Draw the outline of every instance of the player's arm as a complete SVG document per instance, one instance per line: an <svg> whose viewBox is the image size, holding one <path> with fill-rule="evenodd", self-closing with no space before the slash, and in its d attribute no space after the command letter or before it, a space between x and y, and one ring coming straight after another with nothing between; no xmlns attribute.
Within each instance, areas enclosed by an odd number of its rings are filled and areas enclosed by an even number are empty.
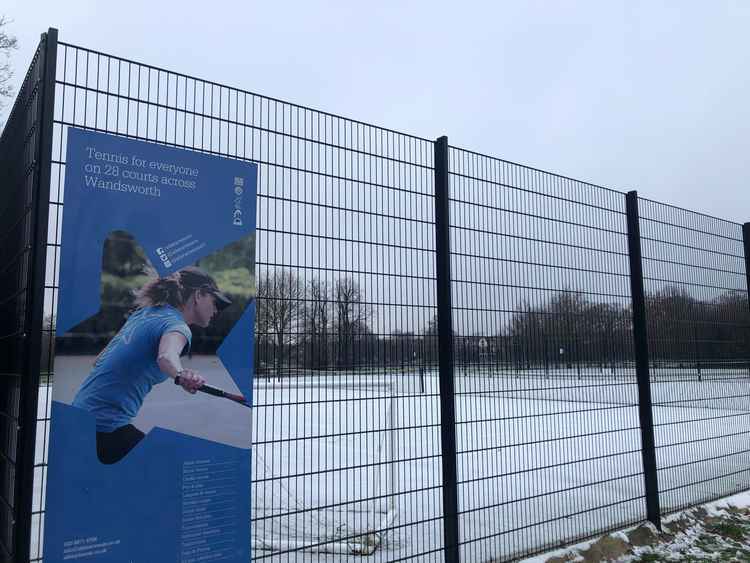
<svg viewBox="0 0 750 563"><path fill-rule="evenodd" d="M180 358L181 353L187 343L187 338L182 334L178 332L167 332L160 337L157 359L157 363L161 371L173 379L180 377L179 384L187 391L193 393L206 382L197 371L183 368Z"/></svg>

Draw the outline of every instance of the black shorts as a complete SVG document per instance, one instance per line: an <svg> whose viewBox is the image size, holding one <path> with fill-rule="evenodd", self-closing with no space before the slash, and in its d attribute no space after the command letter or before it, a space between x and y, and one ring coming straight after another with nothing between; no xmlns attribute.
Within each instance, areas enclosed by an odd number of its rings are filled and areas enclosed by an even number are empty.
<svg viewBox="0 0 750 563"><path fill-rule="evenodd" d="M130 452L146 435L131 424L121 427L112 432L96 432L97 451L97 455L100 461L104 464L112 464L118 462Z"/></svg>

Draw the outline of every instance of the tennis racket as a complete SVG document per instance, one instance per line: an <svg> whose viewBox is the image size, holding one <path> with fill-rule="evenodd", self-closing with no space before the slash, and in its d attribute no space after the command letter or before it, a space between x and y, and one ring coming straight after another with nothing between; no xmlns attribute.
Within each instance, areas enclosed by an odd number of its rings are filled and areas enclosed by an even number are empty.
<svg viewBox="0 0 750 563"><path fill-rule="evenodd" d="M231 393L219 388L204 384L196 390L200 392L218 397L228 399L251 409L251 406L242 395ZM176 376L173 382L177 385L180 385L181 376Z"/></svg>

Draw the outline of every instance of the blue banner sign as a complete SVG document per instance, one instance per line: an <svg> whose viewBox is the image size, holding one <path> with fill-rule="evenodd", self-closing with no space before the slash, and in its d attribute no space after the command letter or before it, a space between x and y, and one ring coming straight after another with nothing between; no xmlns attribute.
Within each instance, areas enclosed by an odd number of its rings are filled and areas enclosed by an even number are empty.
<svg viewBox="0 0 750 563"><path fill-rule="evenodd" d="M93 132L69 128L67 139L56 330L56 339L44 550L44 562L155 563L249 562L250 558L250 488L253 339L255 307L255 235L257 164Z"/></svg>

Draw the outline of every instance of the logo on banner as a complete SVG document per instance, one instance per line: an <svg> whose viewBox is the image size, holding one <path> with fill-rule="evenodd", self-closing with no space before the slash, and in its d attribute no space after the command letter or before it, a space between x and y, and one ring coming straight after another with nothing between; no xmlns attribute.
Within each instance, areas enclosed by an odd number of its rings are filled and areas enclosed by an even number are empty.
<svg viewBox="0 0 750 563"><path fill-rule="evenodd" d="M170 267L173 265L172 264L166 252L165 252L163 248L157 248L156 251L159 256L165 267Z"/></svg>
<svg viewBox="0 0 750 563"><path fill-rule="evenodd" d="M234 190L235 196L234 200L233 221L233 225L238 226L243 226L242 215L242 196L244 192L244 178L240 177L234 177Z"/></svg>

